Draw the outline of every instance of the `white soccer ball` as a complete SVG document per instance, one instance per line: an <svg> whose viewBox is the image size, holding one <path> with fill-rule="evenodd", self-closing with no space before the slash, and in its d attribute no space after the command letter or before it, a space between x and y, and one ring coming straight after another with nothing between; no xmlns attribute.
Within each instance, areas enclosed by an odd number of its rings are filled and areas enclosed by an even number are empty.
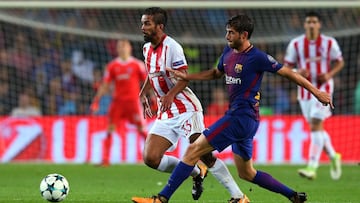
<svg viewBox="0 0 360 203"><path fill-rule="evenodd" d="M57 174L49 174L43 178L40 184L40 193L43 198L51 202L59 202L65 199L68 194L70 190L69 184L67 180L63 175Z"/></svg>

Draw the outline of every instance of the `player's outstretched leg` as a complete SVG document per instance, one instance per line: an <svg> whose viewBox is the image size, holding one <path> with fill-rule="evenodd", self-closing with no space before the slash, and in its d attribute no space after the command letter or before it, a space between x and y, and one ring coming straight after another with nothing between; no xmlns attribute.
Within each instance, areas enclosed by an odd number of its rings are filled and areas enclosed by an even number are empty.
<svg viewBox="0 0 360 203"><path fill-rule="evenodd" d="M200 197L203 191L203 181L207 175L208 171L208 168L203 164L198 163L197 166L200 170L200 174L193 178L193 185L192 192L192 196L194 200L198 200Z"/></svg>

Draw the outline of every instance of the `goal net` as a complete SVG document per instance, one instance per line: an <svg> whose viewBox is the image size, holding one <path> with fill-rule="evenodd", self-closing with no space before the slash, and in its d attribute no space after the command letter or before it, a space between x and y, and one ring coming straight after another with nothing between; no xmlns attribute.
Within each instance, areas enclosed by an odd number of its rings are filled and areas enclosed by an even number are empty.
<svg viewBox="0 0 360 203"><path fill-rule="evenodd" d="M89 106L96 91L94 87L101 79L106 64L116 57L115 40L123 37L131 40L133 47L133 55L143 60L142 51L143 40L140 19L144 8L155 5L165 8L169 15L167 33L182 44L188 61L190 72L197 72L214 67L226 43L225 36L225 23L228 18L240 12L249 14L255 20L255 30L251 40L253 44L282 62L286 47L291 38L303 33L303 23L305 12L316 9L322 16L322 32L335 37L339 42L345 61L345 68L335 76L334 115L328 126L330 135L334 134L334 146L343 153L346 162L360 161L359 132L360 94L360 4L355 1L240 1L68 1L0 1L0 102L1 128L8 129L22 121L9 121L16 107L30 103L41 116L34 117L35 121L26 121L27 125L38 122L43 130L36 133L24 145L30 145L39 134L52 134L52 140L60 139L61 146L46 145L50 138L37 140L33 148L38 150L24 150L12 142L17 136L10 138L11 133L1 130L0 154L3 162L15 159L24 159L28 156L53 161L56 153L64 153L55 162L96 162L97 158L91 158L96 152L96 139L87 137L91 130L106 129L106 117L100 117L101 122L93 121L89 111ZM258 136L257 145L258 149L272 142L271 156L260 150L256 151L255 155L258 162L282 162L303 163L306 158L308 143L308 127L304 121L300 131L294 130L297 120L302 118L299 106L296 99L296 86L278 76L266 73L262 86L261 105L264 122L270 122L271 126ZM211 81L191 82L191 87L199 97L204 107L204 114L208 114L208 106L212 103L216 103L223 92L223 80ZM138 162L140 147L133 157L124 158L125 151L120 152L113 158L114 162ZM292 146L291 132L305 133L304 144L297 148ZM100 114L105 116L112 97L109 96L102 100ZM75 158L82 147L87 149L80 158ZM301 155L291 155L298 149L302 150ZM278 117L285 126L278 126ZM280 132L285 137L276 138ZM71 142L71 147L66 146L66 142ZM266 140L261 140L261 136L267 136ZM66 148L66 152L62 152L61 147ZM113 151L123 149L114 147ZM73 131L69 137L67 131ZM87 142L83 146L80 141ZM281 146L281 150L274 149Z"/></svg>

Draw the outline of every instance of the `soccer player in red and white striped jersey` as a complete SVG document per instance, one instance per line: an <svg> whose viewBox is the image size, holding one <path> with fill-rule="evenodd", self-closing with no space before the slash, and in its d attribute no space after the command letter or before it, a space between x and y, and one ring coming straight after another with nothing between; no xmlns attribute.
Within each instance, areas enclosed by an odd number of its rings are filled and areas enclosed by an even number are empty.
<svg viewBox="0 0 360 203"><path fill-rule="evenodd" d="M159 119L169 119L178 116L183 113L188 112L202 112L202 107L198 99L189 87L187 87L187 82L179 81L170 75L171 74L164 69L168 67L179 70L187 71L188 67L181 45L169 36L165 35L160 39L160 43L157 47L153 47L150 43L146 43L143 48L143 52L145 59L146 70L148 71L148 80L154 90L162 105L162 108L157 117ZM173 98L169 99L168 93L173 91L174 86L176 91L173 93L178 93L172 95Z"/></svg>
<svg viewBox="0 0 360 203"><path fill-rule="evenodd" d="M107 64L102 83L99 88L94 98L91 108L92 112L95 113L99 110L99 99L109 91L110 87L113 87L112 101L108 110L108 121L109 123L107 131L107 136L104 142L104 150L102 164L106 166L109 164L111 141L112 140L111 136L116 128L123 128L126 126L118 124L125 124L125 121L136 125L139 134L145 138L147 133L146 130L145 120L142 115L142 108L139 96L140 88L146 77L146 70L142 61L132 56L132 46L129 40L125 39L121 39L117 41L117 50L118 56Z"/></svg>
<svg viewBox="0 0 360 203"><path fill-rule="evenodd" d="M167 15L166 11L158 7L146 8L141 20L145 43L143 47L143 53L148 74L147 78L140 93L140 97L144 106L144 116L151 116L146 96L149 91L153 90L158 100L158 110L157 117L146 138L143 154L144 163L154 169L164 172L171 173L176 166L181 161L176 157L164 153L169 150L175 148L179 139L183 136L193 142L204 131L203 110L200 101L188 86L188 81L177 78L165 68L171 68L186 73L188 68L187 62L181 45L164 32L167 21ZM237 185L223 161L215 157L212 153L208 153L201 159L207 166L216 179L228 190L232 198L242 198L243 194ZM194 200L199 199L203 191L202 182L206 175L206 168L199 165L192 170L193 184L192 195ZM133 197L131 201L136 202L141 201L137 197Z"/></svg>
<svg viewBox="0 0 360 203"><path fill-rule="evenodd" d="M288 45L285 57L285 63L291 67L296 67L296 71L311 82L315 87L332 95L334 90L334 84L333 77L344 67L344 63L341 50L335 38L325 35L320 32L321 26L321 18L319 14L315 12L308 12L305 17L304 25L305 33L293 39ZM319 160L323 149L326 151L331 160L331 177L334 179L339 179L341 175L341 155L335 151L329 135L323 126L323 121L331 115L331 110L329 106L324 106L309 92L305 89L299 86L298 89L298 98L302 112L304 116L310 125L311 133L311 141L309 153L309 159L307 168L299 169L298 172L301 176L311 179L316 178L316 170L319 165Z"/></svg>

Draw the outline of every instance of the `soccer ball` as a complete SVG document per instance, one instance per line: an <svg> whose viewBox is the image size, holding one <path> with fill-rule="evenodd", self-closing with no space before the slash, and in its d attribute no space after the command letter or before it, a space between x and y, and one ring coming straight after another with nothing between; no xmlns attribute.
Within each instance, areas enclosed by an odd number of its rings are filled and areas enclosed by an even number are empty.
<svg viewBox="0 0 360 203"><path fill-rule="evenodd" d="M63 175L57 174L49 174L43 178L40 184L40 193L43 198L51 202L59 202L65 199L68 194L70 189L69 184L67 180Z"/></svg>

